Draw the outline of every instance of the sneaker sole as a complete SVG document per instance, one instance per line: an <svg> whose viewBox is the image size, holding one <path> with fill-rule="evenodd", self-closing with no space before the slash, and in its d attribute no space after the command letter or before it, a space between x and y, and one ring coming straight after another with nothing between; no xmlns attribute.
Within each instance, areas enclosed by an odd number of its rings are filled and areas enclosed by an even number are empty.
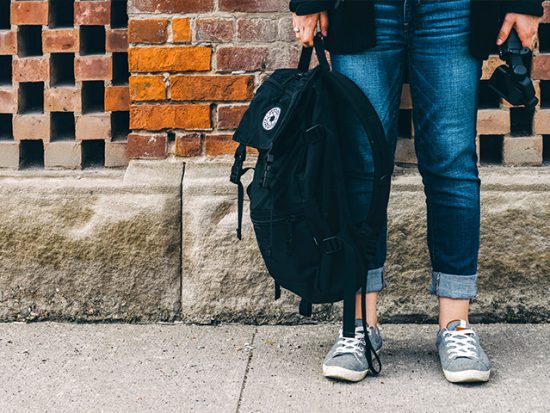
<svg viewBox="0 0 550 413"><path fill-rule="evenodd" d="M364 379L368 374L369 370L361 371L356 371L347 369L337 366L327 366L323 364L322 368L323 376L328 378L345 381L354 382L358 382ZM376 351L379 356L380 350Z"/></svg>
<svg viewBox="0 0 550 413"><path fill-rule="evenodd" d="M486 382L489 380L491 371L467 370L458 372L448 371L444 370L444 374L446 378L449 382L456 383L479 382Z"/></svg>

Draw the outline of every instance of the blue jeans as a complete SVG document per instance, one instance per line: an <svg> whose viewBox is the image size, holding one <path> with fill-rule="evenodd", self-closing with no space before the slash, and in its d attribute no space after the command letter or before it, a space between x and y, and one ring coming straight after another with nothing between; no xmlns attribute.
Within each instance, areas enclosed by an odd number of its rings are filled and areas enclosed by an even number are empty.
<svg viewBox="0 0 550 413"><path fill-rule="evenodd" d="M377 111L395 153L397 137L397 124L404 74L407 69L413 102L414 144L427 203L427 240L432 266L432 278L430 293L437 296L461 299L475 299L477 291L477 267L480 233L480 182L477 165L476 143L477 101L482 62L469 54L470 0L396 0L375 2L377 46L361 53L350 55L331 55L333 69L354 80L370 99ZM351 137L345 148L349 201L352 214L360 220L367 212L372 192L372 174L359 173L368 164L372 173L372 155L367 138L353 115L349 114L347 135ZM369 267L367 287L369 292L381 291L385 285L384 268L386 253L387 219L379 241L376 258Z"/></svg>

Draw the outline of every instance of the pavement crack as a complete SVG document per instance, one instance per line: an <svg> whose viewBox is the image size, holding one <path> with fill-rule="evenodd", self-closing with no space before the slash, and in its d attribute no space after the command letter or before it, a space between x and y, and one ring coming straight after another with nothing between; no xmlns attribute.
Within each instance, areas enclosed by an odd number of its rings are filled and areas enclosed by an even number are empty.
<svg viewBox="0 0 550 413"><path fill-rule="evenodd" d="M253 356L255 338L259 328L256 327L252 335L248 357L244 375L240 390L238 401L236 409L236 413L239 413L240 411L242 400L248 377L250 367Z"/></svg>

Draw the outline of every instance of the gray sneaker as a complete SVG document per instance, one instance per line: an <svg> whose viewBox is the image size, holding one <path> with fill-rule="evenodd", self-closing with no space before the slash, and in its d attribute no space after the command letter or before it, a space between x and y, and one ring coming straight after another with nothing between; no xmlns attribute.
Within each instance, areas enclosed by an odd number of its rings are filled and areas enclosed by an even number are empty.
<svg viewBox="0 0 550 413"><path fill-rule="evenodd" d="M351 338L343 337L341 329L338 340L332 347L327 355L323 364L323 374L325 377L353 382L358 382L365 378L368 372L368 365L365 353L366 346L364 332L362 325L357 322L355 330L355 337ZM377 354L378 354L382 346L382 338L378 327L368 327L368 335Z"/></svg>
<svg viewBox="0 0 550 413"><path fill-rule="evenodd" d="M440 329L437 335L436 345L439 355L442 368L447 380L454 383L473 382L486 382L490 379L491 365L489 359L480 344L479 337L466 321L462 320L457 320L449 323L446 329Z"/></svg>

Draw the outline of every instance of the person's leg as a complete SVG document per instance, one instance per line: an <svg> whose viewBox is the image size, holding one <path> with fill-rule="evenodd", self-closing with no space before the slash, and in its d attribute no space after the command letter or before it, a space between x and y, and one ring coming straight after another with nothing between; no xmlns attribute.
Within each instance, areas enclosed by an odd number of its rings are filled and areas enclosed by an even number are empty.
<svg viewBox="0 0 550 413"><path fill-rule="evenodd" d="M394 152L397 139L397 119L401 96L403 77L404 55L404 41L402 27L402 6L397 2L377 2L375 7L377 30L377 46L362 53L350 55L332 55L333 69L352 79L363 91L371 101L381 120L388 140L391 142ZM344 148L348 201L352 215L359 221L365 218L369 208L373 185L373 163L370 145L362 127L351 111L347 111L345 115L350 117L345 123L349 128L345 135L349 137ZM374 327L378 322L376 307L378 293L385 287L384 274L384 266L386 255L387 221L380 235L375 259L370 263L367 281L367 323ZM361 319L360 297L358 294L356 309L356 318ZM362 172L366 170L370 171L366 175Z"/></svg>
<svg viewBox="0 0 550 413"><path fill-rule="evenodd" d="M481 73L481 62L470 55L468 44L470 28L470 0L429 1L413 1L413 25L409 40L410 50L409 66L415 130L415 144L419 170L423 178L427 207L428 230L427 239L433 269L430 293L439 297L440 307L440 333L437 344L445 376L452 381L468 381L487 380L490 372L489 362L468 322L469 302L476 297L477 269L480 232L480 181L478 173L476 147L477 98Z"/></svg>
<svg viewBox="0 0 550 413"><path fill-rule="evenodd" d="M433 270L430 292L439 297L467 301L475 298L480 228L480 180L478 175L476 145L477 98L481 73L481 62L470 55L468 45L470 21L470 0L465 0L422 1L415 8L414 26L410 39L410 76L415 132L415 144L419 170L422 176L426 195L428 227L427 239ZM455 310L449 300L443 300L445 317L464 316L463 304L457 304Z"/></svg>
<svg viewBox="0 0 550 413"><path fill-rule="evenodd" d="M332 55L333 69L349 77L361 88L371 101L381 120L387 136L395 151L397 132L397 118L401 94L403 77L404 47L402 32L402 9L397 2L387 2L381 1L376 3L377 46L363 53L350 55ZM341 332L337 341L330 350L323 364L323 374L327 377L351 381L361 381L369 371L365 355L365 333L377 351L381 348L382 342L377 323L376 303L378 294L384 287L384 265L386 257L386 243L387 221L379 239L375 260L368 266L367 287L367 321L370 327L367 333L357 322L356 338L343 338ZM345 159L345 174L350 212L356 221L362 221L368 212L373 190L373 159L368 139L360 124L350 110L344 112L347 128L342 135L349 138L343 143L343 155ZM357 319L361 318L360 304L357 308ZM364 174L365 169L370 172Z"/></svg>

